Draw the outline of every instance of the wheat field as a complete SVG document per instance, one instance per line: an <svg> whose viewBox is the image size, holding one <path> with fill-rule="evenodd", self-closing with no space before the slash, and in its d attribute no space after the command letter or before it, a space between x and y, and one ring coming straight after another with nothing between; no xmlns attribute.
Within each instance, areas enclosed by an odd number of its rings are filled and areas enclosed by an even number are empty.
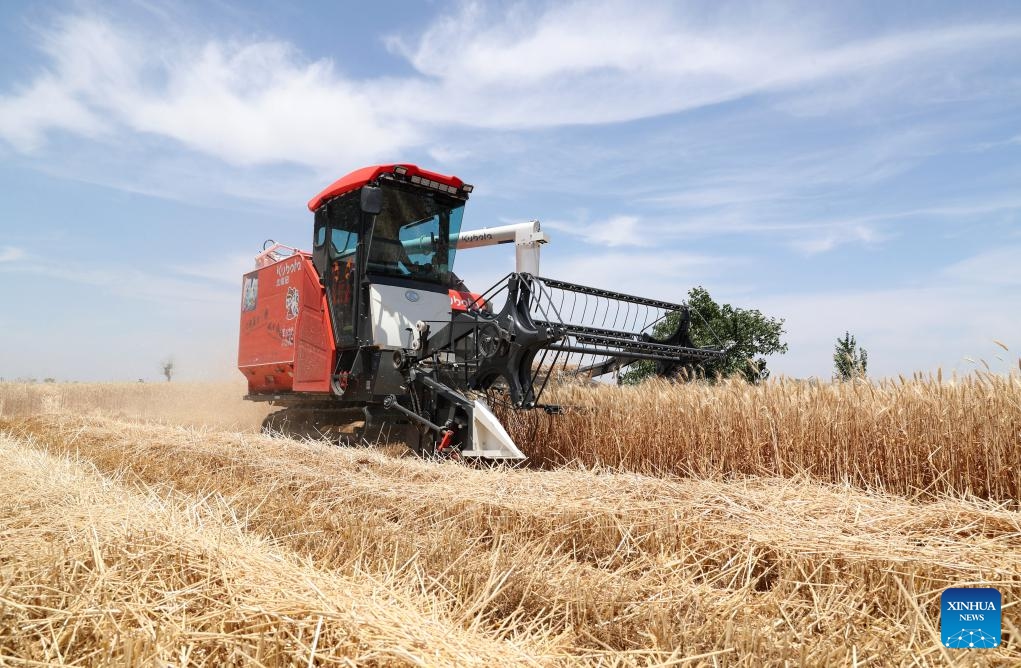
<svg viewBox="0 0 1021 668"><path fill-rule="evenodd" d="M412 458L388 448L343 448L258 434L265 408L240 401L244 385L0 384L0 665L721 665L1014 665L1021 662L1016 601L1021 593L1021 520L1017 488L1021 411L1021 377L977 375L960 379L917 378L877 384L649 385L632 388L565 386L555 389L566 414L515 416L511 427L533 467L484 469ZM939 595L946 586L997 586L1003 595L1003 645L977 651L945 649L939 642Z"/></svg>
<svg viewBox="0 0 1021 668"><path fill-rule="evenodd" d="M560 386L551 399L568 407L565 415L547 416L541 411L510 413L505 416L518 440L530 444L529 457L547 467L573 462L655 474L668 473L701 478L738 474L788 477L804 473L816 479L907 495L968 495L1016 503L1021 497L1021 374L1003 375L980 372L961 378L922 377L874 382L823 383L783 380L754 386L737 380L711 387L650 381L638 386Z"/></svg>

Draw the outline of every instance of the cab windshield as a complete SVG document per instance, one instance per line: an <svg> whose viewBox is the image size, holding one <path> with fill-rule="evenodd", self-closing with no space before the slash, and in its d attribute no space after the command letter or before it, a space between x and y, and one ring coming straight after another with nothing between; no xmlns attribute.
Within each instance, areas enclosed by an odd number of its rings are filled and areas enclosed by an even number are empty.
<svg viewBox="0 0 1021 668"><path fill-rule="evenodd" d="M449 285L456 247L449 240L459 234L464 210L464 202L440 193L397 183L387 183L382 185L384 189L383 208L375 218L368 254L367 270L369 274Z"/></svg>

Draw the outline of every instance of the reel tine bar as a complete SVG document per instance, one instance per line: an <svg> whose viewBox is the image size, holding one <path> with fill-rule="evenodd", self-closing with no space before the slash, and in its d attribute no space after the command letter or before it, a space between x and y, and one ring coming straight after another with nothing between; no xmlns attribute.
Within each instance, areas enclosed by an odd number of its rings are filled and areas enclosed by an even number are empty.
<svg viewBox="0 0 1021 668"><path fill-rule="evenodd" d="M656 361L657 372L666 375L682 366L712 359L720 355L720 351L695 347L688 334L689 316L686 305L641 297L537 276L525 276L529 287L529 312L536 325L556 327L565 335L561 340L548 346L534 367L533 383L541 378L543 389L559 363L563 372L595 377L613 372L640 360Z"/></svg>

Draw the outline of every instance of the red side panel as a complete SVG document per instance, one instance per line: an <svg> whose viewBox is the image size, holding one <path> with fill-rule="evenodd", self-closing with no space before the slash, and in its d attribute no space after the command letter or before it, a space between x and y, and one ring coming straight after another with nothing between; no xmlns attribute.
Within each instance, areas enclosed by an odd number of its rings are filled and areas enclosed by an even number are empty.
<svg viewBox="0 0 1021 668"><path fill-rule="evenodd" d="M267 265L244 276L243 286L238 365L247 379L250 393L278 393L292 391L329 392L329 381L334 355L334 349L324 296L309 255L302 253Z"/></svg>
<svg viewBox="0 0 1021 668"><path fill-rule="evenodd" d="M388 164L366 167L354 171L337 180L309 201L308 208L314 212L327 200L357 189L374 180L381 174L392 171L397 164ZM419 176L460 189L464 182L456 176L443 175L420 168L415 165L398 163L406 168L408 177Z"/></svg>

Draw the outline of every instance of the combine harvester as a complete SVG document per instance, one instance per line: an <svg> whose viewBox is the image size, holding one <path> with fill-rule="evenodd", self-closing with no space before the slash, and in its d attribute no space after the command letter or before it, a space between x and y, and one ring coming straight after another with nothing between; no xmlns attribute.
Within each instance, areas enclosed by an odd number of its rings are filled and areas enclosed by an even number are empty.
<svg viewBox="0 0 1021 668"><path fill-rule="evenodd" d="M718 350L695 347L688 336L689 314L686 306L543 278L539 274L540 248L549 240L537 221L462 233L462 216L472 185L407 163L366 167L341 178L313 198L307 206L315 214L312 253L269 242L256 260L256 269L244 276L238 365L248 382L247 399L284 407L267 418L264 428L294 435L328 436L346 444L383 439L403 441L419 454L510 460L526 458L488 407L498 399L513 409L557 411L559 407L539 402L550 377L558 370L594 377L612 373L643 359L653 362L658 373L664 376L723 354ZM499 244L515 244L516 269L483 294L470 292L452 271L456 251ZM668 336L656 338L654 328L675 312L677 326Z"/></svg>

